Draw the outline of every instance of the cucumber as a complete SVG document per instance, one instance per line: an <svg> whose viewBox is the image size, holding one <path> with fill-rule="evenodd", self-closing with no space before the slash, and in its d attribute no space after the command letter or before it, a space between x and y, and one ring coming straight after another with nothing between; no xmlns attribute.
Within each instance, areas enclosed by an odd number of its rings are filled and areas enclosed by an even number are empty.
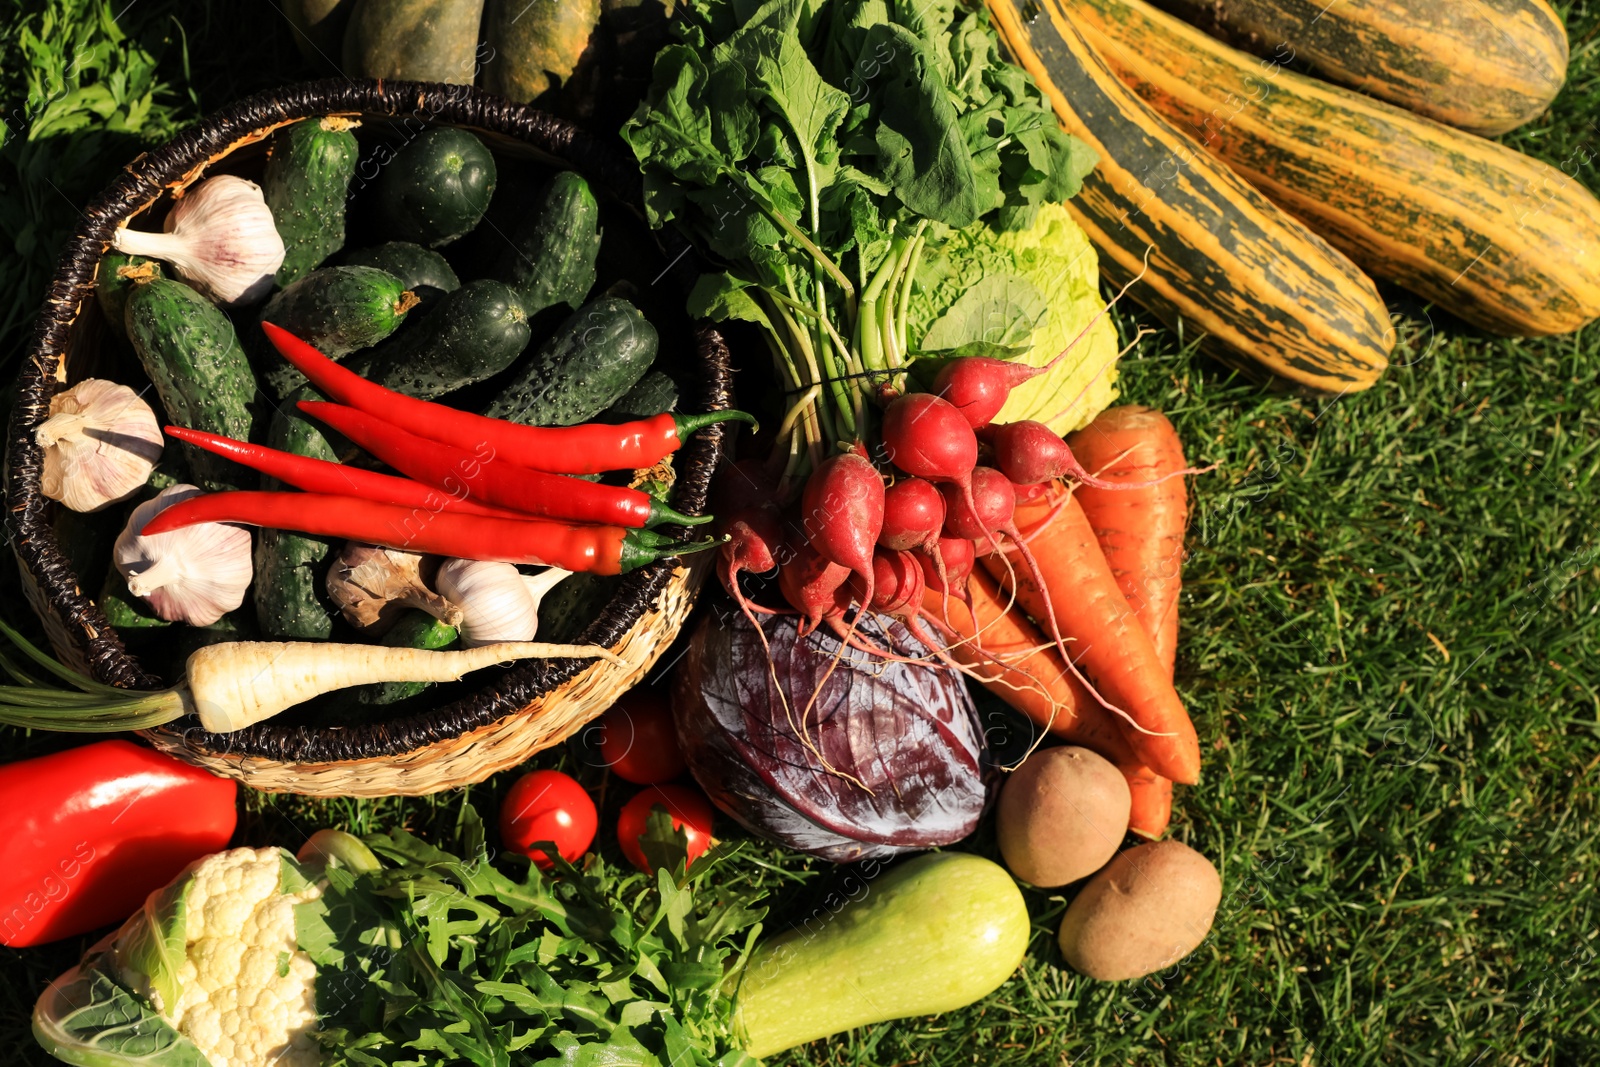
<svg viewBox="0 0 1600 1067"><path fill-rule="evenodd" d="M263 308L260 319L282 327L336 361L353 352L377 344L395 331L419 300L394 274L371 266L336 266L315 270L276 294ZM270 391L279 398L307 383L304 375L273 353L262 378Z"/></svg>
<svg viewBox="0 0 1600 1067"><path fill-rule="evenodd" d="M468 131L446 127L429 129L399 151L381 172L375 193L380 220L386 231L399 238L433 247L444 245L472 230L485 214L496 186L497 172L493 156L478 138Z"/></svg>
<svg viewBox="0 0 1600 1067"><path fill-rule="evenodd" d="M621 579L616 576L606 576L576 572L546 592L539 606L538 640L556 643L573 643L602 611L614 595Z"/></svg>
<svg viewBox="0 0 1600 1067"><path fill-rule="evenodd" d="M350 130L358 124L355 120L330 116L303 120L276 133L262 182L262 191L285 247L285 258L274 276L277 283L285 288L309 273L344 244L346 199L359 157L358 143Z"/></svg>
<svg viewBox="0 0 1600 1067"><path fill-rule="evenodd" d="M264 527L258 531L254 560L255 568L254 601L257 622L264 637L282 639L326 639L331 635L334 612L318 598L324 587L328 559L333 547L330 541ZM338 456L317 425L301 414L296 404L301 400L326 399L308 384L286 397L275 413L269 429L267 445L293 454L337 462ZM269 478L263 488L278 489L283 486Z"/></svg>
<svg viewBox="0 0 1600 1067"><path fill-rule="evenodd" d="M386 271L398 278L407 289L424 298L422 290L430 289L442 294L455 291L462 284L444 255L411 242L396 241L351 252L344 255L343 262L348 265L373 267Z"/></svg>
<svg viewBox="0 0 1600 1067"><path fill-rule="evenodd" d="M531 333L519 300L509 285L489 279L476 280L443 297L415 327L380 346L356 356L346 363L352 371L388 388L417 398L431 399L495 375L512 364L527 346Z"/></svg>
<svg viewBox="0 0 1600 1067"><path fill-rule="evenodd" d="M152 630L172 626L170 622L157 616L146 601L130 592L121 574L113 567L108 570L97 602L112 626L125 636L130 632Z"/></svg>
<svg viewBox="0 0 1600 1067"><path fill-rule="evenodd" d="M643 419L676 410L678 400L677 386L671 377L660 371L651 370L599 417L601 421L618 423Z"/></svg>
<svg viewBox="0 0 1600 1067"><path fill-rule="evenodd" d="M592 420L628 392L648 371L658 351L658 333L631 302L617 298L603 297L589 303L572 315L521 369L515 380L487 406L483 414L527 425L572 425Z"/></svg>
<svg viewBox="0 0 1600 1067"><path fill-rule="evenodd" d="M178 425L249 441L254 417L251 409L256 390L256 381L229 318L198 292L181 282L160 278L137 285L127 298L125 313L126 331L169 419ZM255 478L247 469L187 444L176 444L196 485L208 490L252 488Z"/></svg>
<svg viewBox="0 0 1600 1067"><path fill-rule="evenodd" d="M435 650L445 649L455 643L458 634L456 629L419 610L412 610L402 617L380 642L385 646ZM389 682L357 687L352 693L357 703L368 705L385 705L395 703L421 693L433 684L425 682Z"/></svg>
<svg viewBox="0 0 1600 1067"><path fill-rule="evenodd" d="M573 172L560 172L544 187L511 235L511 243L498 274L516 289L530 318L547 308L563 303L577 310L595 284L600 241L598 205L585 179Z"/></svg>
<svg viewBox="0 0 1600 1067"><path fill-rule="evenodd" d="M117 337L126 340L125 313L127 297L138 279L147 280L161 276L161 267L158 261L111 251L102 257L96 276L95 287L97 301L109 326Z"/></svg>

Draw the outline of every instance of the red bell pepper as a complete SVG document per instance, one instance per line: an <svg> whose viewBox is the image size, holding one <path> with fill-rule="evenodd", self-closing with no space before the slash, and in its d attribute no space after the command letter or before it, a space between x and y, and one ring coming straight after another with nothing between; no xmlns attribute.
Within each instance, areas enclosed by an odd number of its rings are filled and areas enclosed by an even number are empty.
<svg viewBox="0 0 1600 1067"><path fill-rule="evenodd" d="M0 836L0 944L21 948L70 937L124 920L141 905L150 892L170 882L189 862L227 847L235 829L237 784L148 748L122 740L111 740L0 766L0 812L5 824Z"/></svg>

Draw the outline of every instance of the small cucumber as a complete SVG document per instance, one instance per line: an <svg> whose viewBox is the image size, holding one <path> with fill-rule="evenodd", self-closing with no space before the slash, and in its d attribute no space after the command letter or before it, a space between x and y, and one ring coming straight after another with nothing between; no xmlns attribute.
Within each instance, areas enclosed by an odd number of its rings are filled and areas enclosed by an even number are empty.
<svg viewBox="0 0 1600 1067"><path fill-rule="evenodd" d="M488 208L498 177L493 155L473 133L459 129L440 126L425 132L397 152L382 170L375 193L379 214L386 231L399 238L438 248L475 228Z"/></svg>
<svg viewBox="0 0 1600 1067"><path fill-rule="evenodd" d="M539 605L538 640L556 643L570 643L576 641L587 627L602 611L614 595L620 582L619 577L577 573L565 579L545 593Z"/></svg>
<svg viewBox="0 0 1600 1067"><path fill-rule="evenodd" d="M493 376L511 365L527 346L531 333L519 300L511 287L490 279L479 279L442 298L416 326L380 346L356 356L347 363L352 371L392 390L427 400Z"/></svg>
<svg viewBox="0 0 1600 1067"><path fill-rule="evenodd" d="M585 179L573 172L560 172L542 189L513 232L499 275L517 289L529 318L548 308L562 303L577 310L595 284L597 259L601 240L598 205Z"/></svg>
<svg viewBox="0 0 1600 1067"><path fill-rule="evenodd" d="M256 392L256 381L229 318L198 292L181 282L159 278L138 284L127 298L125 313L126 331L169 419L177 425L249 441L254 418L251 408ZM256 478L244 468L185 443L177 445L196 484L207 490L252 488Z"/></svg>
<svg viewBox="0 0 1600 1067"><path fill-rule="evenodd" d="M343 258L345 265L374 267L386 271L398 278L407 289L422 297L424 288L435 290L440 294L450 293L461 287L460 280L444 255L411 242L396 241L347 253Z"/></svg>
<svg viewBox="0 0 1600 1067"><path fill-rule="evenodd" d="M572 315L520 370L515 379L487 407L483 414L527 425L572 425L592 420L631 389L649 369L658 351L658 333L632 303L615 297L603 297L589 303Z"/></svg>
<svg viewBox="0 0 1600 1067"><path fill-rule="evenodd" d="M336 266L314 270L275 295L263 308L260 319L284 328L335 360L384 340L398 328L419 300L398 277L372 266ZM307 383L304 375L273 353L262 377L269 390L279 398Z"/></svg>
<svg viewBox="0 0 1600 1067"><path fill-rule="evenodd" d="M456 642L458 634L456 629L419 610L413 610L402 617L380 642L385 646L435 650L445 649ZM352 694L358 703L369 705L387 705L412 697L426 690L433 683L421 682L389 682L357 687Z"/></svg>
<svg viewBox="0 0 1600 1067"><path fill-rule="evenodd" d="M261 189L285 248L285 257L274 278L280 286L287 287L309 273L344 244L346 199L359 157L358 143L350 130L360 124L352 119L331 116L303 120L275 133Z"/></svg>
<svg viewBox="0 0 1600 1067"><path fill-rule="evenodd" d="M138 280L148 280L162 276L159 262L141 257L132 257L112 250L102 257L96 276L95 287L97 301L109 326L117 337L126 340L125 313L127 296Z"/></svg>
<svg viewBox="0 0 1600 1067"><path fill-rule="evenodd" d="M281 639L327 639L332 633L333 613L318 597L324 587L327 563L332 547L329 541L269 527L258 530L255 552L254 601L257 621L264 636ZM301 414L296 404L301 400L324 400L323 396L308 385L288 395L274 413L267 440L269 447L302 456L337 462L339 457L316 424ZM265 479L264 489L283 488L273 479Z"/></svg>
<svg viewBox="0 0 1600 1067"><path fill-rule="evenodd" d="M121 573L114 568L110 568L102 585L98 603L111 625L121 633L152 630L172 626L170 622L157 616L144 599L129 592Z"/></svg>
<svg viewBox="0 0 1600 1067"><path fill-rule="evenodd" d="M600 421L620 423L642 419L676 410L678 400L677 386L671 377L661 371L651 370L609 408L599 416Z"/></svg>

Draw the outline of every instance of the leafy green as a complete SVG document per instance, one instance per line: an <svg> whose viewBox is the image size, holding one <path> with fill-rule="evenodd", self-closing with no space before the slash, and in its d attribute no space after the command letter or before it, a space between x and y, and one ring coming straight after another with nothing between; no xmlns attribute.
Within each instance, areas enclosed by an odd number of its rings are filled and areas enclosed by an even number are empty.
<svg viewBox="0 0 1600 1067"><path fill-rule="evenodd" d="M143 907L118 936L118 967L125 976L135 976L158 1008L170 1012L177 1005L182 989L180 970L186 956L187 898L194 879L193 873L186 873L146 899Z"/></svg>
<svg viewBox="0 0 1600 1067"><path fill-rule="evenodd" d="M33 1017L33 1032L40 1045L57 1060L80 1067L211 1067L199 1049L155 1012L146 1001L113 979L105 969L105 956L93 952L84 964L59 978L46 993Z"/></svg>
<svg viewBox="0 0 1600 1067"><path fill-rule="evenodd" d="M461 809L459 857L401 830L364 839L390 865L368 872L332 866L323 897L295 908L300 945L318 965L318 1005L326 1067L433 1064L441 1059L483 1067L527 1065L755 1067L739 1049L731 1030L732 1003L722 988L747 955L764 913L738 897L708 900L700 887L730 853L713 849L686 872L687 838L662 812L654 814L642 846L658 865L655 877L614 872L601 862L585 873L562 863L551 878L523 861L514 875L491 863L480 820L469 806Z"/></svg>
<svg viewBox="0 0 1600 1067"><path fill-rule="evenodd" d="M791 456L790 473L819 456L818 446L871 435L868 399L877 383L901 379L912 349L907 336L908 305L926 235L944 229L1021 230L1030 225L1041 207L1073 196L1096 159L1087 146L1062 132L1042 93L1027 73L1003 60L985 9L969 0L765 0L691 0L683 9L683 42L658 53L650 94L622 130L643 169L647 212L652 225L680 225L725 268L702 279L688 305L696 316L754 322L766 333L784 391L799 399L780 447ZM938 336L942 349L980 344L1018 347L1028 331L1008 325L1003 342L977 333L957 337L958 314ZM1027 316L1041 316L1030 300Z"/></svg>

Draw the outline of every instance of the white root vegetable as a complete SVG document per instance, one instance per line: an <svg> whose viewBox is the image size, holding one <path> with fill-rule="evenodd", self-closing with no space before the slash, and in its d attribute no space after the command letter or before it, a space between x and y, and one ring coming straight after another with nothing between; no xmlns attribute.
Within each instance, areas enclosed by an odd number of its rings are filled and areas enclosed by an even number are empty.
<svg viewBox="0 0 1600 1067"><path fill-rule="evenodd" d="M215 733L231 732L261 721L322 694L351 686L388 682L450 682L479 669L527 658L598 658L621 664L620 657L599 646L506 641L471 649L436 651L372 645L313 642L230 642L208 646L193 653L187 661L187 690L179 690L188 709L195 711L205 729Z"/></svg>

